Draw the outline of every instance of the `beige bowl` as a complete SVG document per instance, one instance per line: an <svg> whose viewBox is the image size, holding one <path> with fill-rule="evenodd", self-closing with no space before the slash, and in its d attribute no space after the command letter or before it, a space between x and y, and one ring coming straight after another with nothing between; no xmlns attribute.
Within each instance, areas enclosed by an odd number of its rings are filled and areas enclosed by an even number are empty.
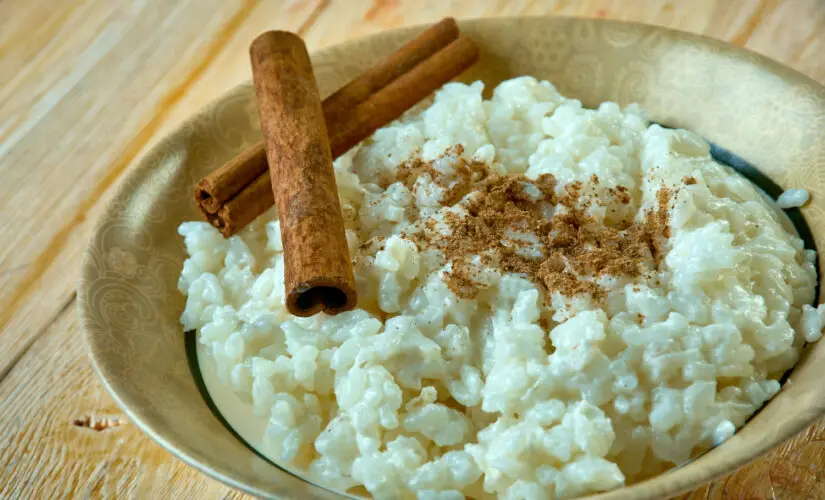
<svg viewBox="0 0 825 500"><path fill-rule="evenodd" d="M252 86L244 85L230 91L165 139L130 173L97 226L86 254L79 292L79 310L95 368L114 399L142 430L180 459L228 485L259 496L299 498L336 498L340 496L308 483L257 456L222 424L201 396L189 365L179 318L185 304L175 285L186 253L175 228L183 221L198 219L192 200L192 186L197 180L260 138ZM648 110L653 121L691 129L754 164L779 186L805 187L812 192L812 202L802 210L819 248L825 248L825 142L818 137L825 128L825 88L804 76L758 55L704 37L648 26L609 21L538 17L468 21L461 28L481 45L481 60L462 80L482 79L489 89L505 78L527 74L553 82L563 94L579 98L591 108L603 101L638 102ZM729 441L689 464L641 483L598 496L605 499L656 499L687 491L741 466L811 424L825 410L825 386L822 381L825 341L809 349L779 394ZM413 27L350 42L317 53L313 59L322 94L328 94L421 30Z"/></svg>

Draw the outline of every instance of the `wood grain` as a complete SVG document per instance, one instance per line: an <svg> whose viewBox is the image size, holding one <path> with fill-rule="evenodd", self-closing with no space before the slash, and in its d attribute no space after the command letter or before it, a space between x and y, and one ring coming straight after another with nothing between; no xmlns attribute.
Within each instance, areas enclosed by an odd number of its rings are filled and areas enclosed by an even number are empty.
<svg viewBox="0 0 825 500"><path fill-rule="evenodd" d="M219 498L231 492L228 488L205 478L193 469L184 466L129 423L111 399L101 389L89 366L73 307L63 312L33 347L24 365L18 365L0 387L0 414L9 417L0 420L0 469L4 471L0 492L0 498L71 498L84 497L107 498L126 496L133 498ZM96 430L85 425L87 420L109 420L109 425Z"/></svg>
<svg viewBox="0 0 825 500"><path fill-rule="evenodd" d="M704 34L755 50L825 83L825 3L818 0L697 0L693 2L616 0L374 0L251 1L239 0L78 0L66 3L47 0L1 0L0 15L0 31L0 208L7 217L0 229L0 416L0 490L0 498L82 497L193 498L243 497L180 463L130 425L98 383L88 363L75 317L74 300L81 255L93 223L120 178L156 141L223 91L249 78L247 45L261 31L277 28L300 32L312 50L386 29L434 21L446 15L462 18L510 15L572 15L633 20ZM683 498L825 498L825 422L820 422L754 463Z"/></svg>
<svg viewBox="0 0 825 500"><path fill-rule="evenodd" d="M60 69L73 69L86 58L90 69L80 78L62 81L33 103L35 109L45 101L51 106L47 113L3 111L0 123L11 123L9 135L0 146L0 211L16 213L0 229L0 330L0 375L16 362L73 292L83 248L95 219L121 176L167 129L163 128L176 106L197 88L214 62L236 55L232 48L247 41L231 42L240 35L252 36L262 28L259 19L267 19L266 29L299 27L312 13L317 3L272 4L261 13L254 2L216 0L183 2L102 2L99 8L112 10L111 19L123 18L122 26L95 25L92 29L118 34L99 47L91 45L64 55L62 47ZM9 96L0 106L24 97L40 74L49 68L22 69L31 79L22 78L18 88L3 89ZM221 74L212 72L212 80L221 79ZM192 12L202 11L209 15L193 16ZM241 29L249 23L250 32Z"/></svg>

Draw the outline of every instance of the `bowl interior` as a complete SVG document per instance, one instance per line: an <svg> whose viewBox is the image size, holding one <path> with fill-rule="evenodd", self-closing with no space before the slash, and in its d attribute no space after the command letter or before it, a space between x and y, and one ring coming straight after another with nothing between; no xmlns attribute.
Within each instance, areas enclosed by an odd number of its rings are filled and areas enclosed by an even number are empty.
<svg viewBox="0 0 825 500"><path fill-rule="evenodd" d="M79 311L95 367L108 390L137 425L176 456L229 485L263 497L341 498L327 490L308 484L255 455L222 424L203 399L189 368L179 317L185 301L175 285L186 253L176 229L181 222L199 219L192 200L192 186L199 179L260 139L253 89L248 83L224 95L156 146L127 177L98 225L86 253L79 296ZM461 28L481 45L481 61L461 77L463 81L483 80L488 90L504 79L524 74L551 81L565 95L577 97L589 108L607 100L642 104L653 120L669 126L689 128L747 161L778 186L807 188L813 200L801 210L817 248L825 248L825 144L817 134L825 127L825 89L804 76L760 56L706 38L660 28L612 21L538 17L468 21ZM825 357L825 343L810 345L780 393L728 442L687 465L630 487L602 494L598 498L661 498L688 490L740 466L804 428L825 411L825 392L816 369ZM372 65L377 57L391 52L420 29L408 28L357 40L322 51L313 57L318 83L324 96Z"/></svg>

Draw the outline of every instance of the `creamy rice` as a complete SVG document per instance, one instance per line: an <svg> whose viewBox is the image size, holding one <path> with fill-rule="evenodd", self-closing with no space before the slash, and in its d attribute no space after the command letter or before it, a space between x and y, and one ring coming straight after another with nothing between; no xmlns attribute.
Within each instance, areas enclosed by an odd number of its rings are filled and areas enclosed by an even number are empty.
<svg viewBox="0 0 825 500"><path fill-rule="evenodd" d="M804 189L795 188L786 190L777 198L777 205L783 209L800 207L806 204L810 199L810 195L808 191Z"/></svg>
<svg viewBox="0 0 825 500"><path fill-rule="evenodd" d="M334 163L358 287L359 309L335 316L291 317L284 307L282 243L276 215L270 212L228 241L206 223L188 221L179 227L189 253L178 284L188 301L181 319L214 358L220 376L268 425L262 438L275 461L303 469L315 480L343 491L364 488L376 498L564 498L615 488L667 470L726 440L780 388L779 377L795 363L804 342L818 340L825 322L825 307L811 308L816 283L815 256L797 237L786 232L776 214L746 179L710 159L708 145L693 133L650 125L640 107L604 103L595 111L560 95L550 83L524 77L500 83L490 100L482 100L482 83L445 85L427 109L407 114ZM667 228L644 238L652 242L629 266L640 271L591 275L574 266L573 254L564 254L559 268L588 287L554 287L549 278L505 270L489 254L467 255L460 263L451 248L425 244L427 231L449 237L471 214L481 185L458 167L483 164L484 175L518 179L529 202L549 218L579 209L592 224L629 231L660 213ZM543 237L515 227L506 241L521 241L520 258L544 259ZM454 282L458 267L474 267L469 291ZM542 199L536 187L546 173L555 181L555 192ZM408 166L414 161L428 165L410 179ZM578 192L576 209L561 199Z"/></svg>

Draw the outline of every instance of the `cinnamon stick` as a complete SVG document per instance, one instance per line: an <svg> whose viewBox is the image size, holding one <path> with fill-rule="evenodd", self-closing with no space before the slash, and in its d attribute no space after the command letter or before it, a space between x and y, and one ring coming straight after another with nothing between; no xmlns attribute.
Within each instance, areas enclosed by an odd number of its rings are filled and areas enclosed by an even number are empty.
<svg viewBox="0 0 825 500"><path fill-rule="evenodd" d="M298 316L310 316L323 310L331 315L354 308L357 300L355 284L335 180L329 141L321 103L307 50L301 38L290 32L270 31L256 37L250 48L253 76L275 203L278 209L284 250L286 305L291 313Z"/></svg>
<svg viewBox="0 0 825 500"><path fill-rule="evenodd" d="M459 36L459 31L455 19L449 17L442 20L431 27L349 83L328 97L324 102L324 109L326 117L334 117L340 113L351 109L394 80L408 72L417 65L449 44Z"/></svg>
<svg viewBox="0 0 825 500"><path fill-rule="evenodd" d="M324 116L330 135L331 151L334 159L345 152L376 130L399 116L410 107L470 66L477 58L475 46L468 40L444 50L459 35L454 19L447 18L426 31L394 53L332 95L324 101ZM234 234L274 204L269 185L263 142L246 150L239 156L200 181L195 188L195 198L202 215L227 237ZM407 78L384 94L385 89L415 69L415 78ZM380 108L390 101L397 102L386 112ZM435 62L428 61L440 54ZM347 131L339 132L345 125Z"/></svg>
<svg viewBox="0 0 825 500"><path fill-rule="evenodd" d="M406 73L393 81L362 103L343 115L340 123L336 122L336 127L330 130L330 143L335 144L351 142L358 143L384 124L399 117L407 110L423 99L453 77L462 72L475 62L478 57L478 49L474 42L465 36L460 37Z"/></svg>
<svg viewBox="0 0 825 500"><path fill-rule="evenodd" d="M244 151L234 159L206 177L196 185L195 194L196 201L202 206L205 214L214 214L218 212L222 203L228 201L258 177L267 172L267 166L265 149L263 141Z"/></svg>

